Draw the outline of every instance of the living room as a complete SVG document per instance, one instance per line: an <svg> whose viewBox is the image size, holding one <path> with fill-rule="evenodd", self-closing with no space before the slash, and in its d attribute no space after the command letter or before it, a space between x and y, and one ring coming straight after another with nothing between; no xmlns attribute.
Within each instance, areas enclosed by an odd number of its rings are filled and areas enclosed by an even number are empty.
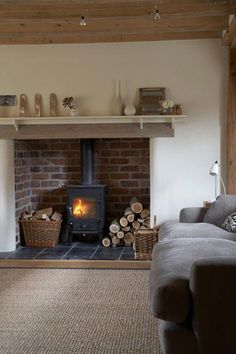
<svg viewBox="0 0 236 354"><path fill-rule="evenodd" d="M4 345L3 353L74 353L120 353L159 353L161 349L157 334L150 339L157 330L157 320L148 314L148 301L138 300L141 295L147 300L150 260L135 260L135 250L127 251L128 247L109 247L108 252L100 251L107 256L91 259L92 247L87 253L90 257L85 264L79 252L72 258L65 258L69 248L64 248L63 259L48 257L45 248L30 252L34 255L28 260L25 256L19 257L20 249L31 249L23 244L18 225L20 215L29 204L32 209L51 207L50 203L71 180L66 174L69 167L75 175L74 181L80 183L81 161L71 166L62 161L66 154L80 160L80 140L92 138L95 142L95 172L99 183L109 186L106 215L106 226L115 218L120 218L132 197L138 197L146 209L150 210L150 230L156 215L158 227L170 221L177 222L181 208L203 207L207 201L210 206L218 194L224 194L221 178L226 186L227 194L236 194L234 158L235 81L235 1L109 1L105 0L95 1L25 1L21 3L11 0L0 3L1 95L15 95L15 105L0 105L0 218L1 222L0 245L2 280L2 291L10 291L11 301L3 298L4 309L0 338ZM21 328L22 342L9 330L6 341L4 337L4 327L11 322L8 316L14 299L14 284L19 284L17 304L27 311L23 290L29 283L30 293L25 295L32 301L36 284L42 291L29 311L37 311L44 305L51 317L47 320L45 308L41 315L50 324L49 334L55 331L53 316L57 313L57 340L60 333L58 326L64 315L68 326L67 311L82 311L81 320L87 330L94 316L87 313L85 307L91 305L93 309L99 304L100 311L97 315L101 322L93 339L91 333L86 343L86 330L82 331L75 343L66 340L66 344L43 344L43 321L38 328L37 346ZM140 117L140 92L141 88L165 88L165 99L181 106L181 117L164 114L160 117ZM25 167L26 156L30 156L30 189L16 190L17 168ZM80 306L72 302L71 309L65 306L61 316L54 309L66 295L71 291L81 295ZM119 327L116 338L115 329L120 320L128 332L125 320L132 326L143 317L149 324L146 329L132 329L130 336ZM64 97L73 97L78 107L77 116L71 117L69 108L63 106ZM106 311L106 303L101 301L102 296L110 299L109 312L115 318L116 326L112 327L110 318L102 321L102 310ZM117 101L120 97L123 107L130 106L136 110L134 115L117 114ZM117 292L120 313L115 312L115 300L104 290L109 287ZM38 183L45 181L44 193L47 205L40 199ZM219 175L213 176L209 173L214 161L218 161ZM56 96L56 113L51 115L51 93ZM60 169L51 164L48 153L56 155ZM50 281L55 297L52 313L50 306ZM40 95L40 114L36 116L36 94ZM70 287L75 282L81 282L85 288L81 289ZM104 338L106 323L110 324L107 342ZM132 317L141 301L142 313ZM66 206L67 190L59 199ZM20 202L30 196L30 204L23 203L17 212ZM45 165L53 169L45 177ZM131 283L134 293L125 292ZM122 317L125 307L133 309ZM129 300L122 306L123 297L127 295ZM92 288L94 295L90 303L87 299L91 294ZM56 293L58 277L61 291ZM20 104L22 95L26 101L25 106ZM126 159L128 166L137 167L127 172ZM97 334L102 338L96 347ZM164 354L171 354L167 349L162 347ZM72 319L77 332L81 330ZM79 240L73 235L72 244ZM14 318L14 331L18 321ZM117 253L118 260L111 255ZM24 323L30 320L26 315ZM73 338L71 325L69 333ZM32 163L36 156L37 164ZM11 276L8 284L9 271Z"/></svg>

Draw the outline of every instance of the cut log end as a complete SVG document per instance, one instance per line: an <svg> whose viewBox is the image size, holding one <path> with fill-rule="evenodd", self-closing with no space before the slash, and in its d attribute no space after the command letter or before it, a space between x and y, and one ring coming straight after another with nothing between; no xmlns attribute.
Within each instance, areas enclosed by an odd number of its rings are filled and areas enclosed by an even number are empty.
<svg viewBox="0 0 236 354"><path fill-rule="evenodd" d="M104 237L106 238L103 238L102 243L104 247L110 247L111 243L111 241L108 237Z"/></svg>

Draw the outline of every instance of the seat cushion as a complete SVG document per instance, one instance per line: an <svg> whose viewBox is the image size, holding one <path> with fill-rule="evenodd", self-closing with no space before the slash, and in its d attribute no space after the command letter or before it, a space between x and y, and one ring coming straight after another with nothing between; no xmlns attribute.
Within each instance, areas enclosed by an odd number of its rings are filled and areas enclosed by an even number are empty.
<svg viewBox="0 0 236 354"><path fill-rule="evenodd" d="M160 320L159 323L159 336L161 344L162 349L165 354L197 354L198 352L197 347L196 338L192 329L187 326L182 325L178 325L174 323Z"/></svg>
<svg viewBox="0 0 236 354"><path fill-rule="evenodd" d="M236 241L236 233L231 233L222 228L212 224L206 223L189 223L169 222L165 222L161 227L159 231L158 237L159 241L171 239L186 238L220 238L233 241Z"/></svg>
<svg viewBox="0 0 236 354"><path fill-rule="evenodd" d="M153 252L153 257L150 276L150 309L154 316L160 319L174 322L180 324L185 322L190 314L191 308L191 295L189 289L189 279L191 267L196 260L220 256L229 256L236 257L236 243L228 240L203 238L197 238L193 239L177 239L162 241L155 245Z"/></svg>
<svg viewBox="0 0 236 354"><path fill-rule="evenodd" d="M214 203L209 207L204 216L203 221L204 222L213 224L219 226L221 226L225 220L227 216L236 211L236 195L220 195L222 196L218 196Z"/></svg>

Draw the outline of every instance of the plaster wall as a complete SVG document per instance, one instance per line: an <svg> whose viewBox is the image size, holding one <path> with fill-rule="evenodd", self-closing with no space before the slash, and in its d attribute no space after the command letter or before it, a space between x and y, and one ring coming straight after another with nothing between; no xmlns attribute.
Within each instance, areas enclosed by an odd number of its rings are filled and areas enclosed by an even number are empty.
<svg viewBox="0 0 236 354"><path fill-rule="evenodd" d="M60 115L68 115L68 111L61 104L63 97L72 96L78 98L81 115L103 115L114 114L119 79L121 81L121 92L124 103L131 102L138 106L138 87L166 87L166 97L182 105L183 113L188 115L187 123L176 125L175 138L153 138L150 145L151 201L152 214L157 214L160 223L167 220L177 220L180 208L188 206L202 205L203 200L212 200L214 196L214 178L209 175L209 169L215 160L221 161L223 178L224 177L227 88L228 53L219 40L196 40L192 41L172 41L137 43L62 45L51 45L1 46L0 67L0 94L17 94L18 102L16 107L0 107L0 116L19 116L19 96L22 92L28 96L28 115L34 115L34 93L42 93L42 115L49 116L49 94L53 92L57 95ZM5 223L6 211L5 202L13 214L14 185L12 141L0 141L1 161L0 185L2 192L0 198L0 215L2 235L0 237L0 250L13 248L12 240L14 236L8 237L16 228Z"/></svg>

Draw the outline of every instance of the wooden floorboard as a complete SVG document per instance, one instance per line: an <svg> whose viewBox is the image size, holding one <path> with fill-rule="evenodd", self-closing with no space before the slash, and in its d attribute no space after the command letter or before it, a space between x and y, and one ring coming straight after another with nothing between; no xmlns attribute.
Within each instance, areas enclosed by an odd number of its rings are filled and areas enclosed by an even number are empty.
<svg viewBox="0 0 236 354"><path fill-rule="evenodd" d="M0 260L0 268L46 268L75 269L132 269L149 270L151 263L150 261L135 260L137 261L122 261L100 260L36 260L8 259Z"/></svg>

